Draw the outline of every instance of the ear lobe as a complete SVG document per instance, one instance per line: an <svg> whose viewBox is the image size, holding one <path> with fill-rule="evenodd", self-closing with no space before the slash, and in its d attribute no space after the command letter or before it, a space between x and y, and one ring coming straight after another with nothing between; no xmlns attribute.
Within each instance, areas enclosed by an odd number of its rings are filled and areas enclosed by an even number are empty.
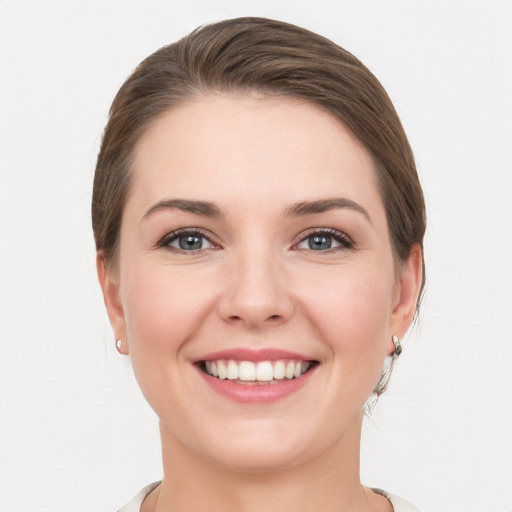
<svg viewBox="0 0 512 512"><path fill-rule="evenodd" d="M102 252L98 250L96 261L98 279L102 290L105 304L114 335L116 341L120 339L126 341L126 329L124 313L119 296L119 283L112 271L108 266ZM128 347L126 342L122 344L121 350L123 354L128 354Z"/></svg>
<svg viewBox="0 0 512 512"><path fill-rule="evenodd" d="M423 278L422 260L423 262L421 247L416 243L411 249L408 259L406 261L399 280L397 293L390 321L390 332L389 336L390 342L388 353L393 353L395 348L391 340L392 336L395 334L402 338L407 331L413 319Z"/></svg>

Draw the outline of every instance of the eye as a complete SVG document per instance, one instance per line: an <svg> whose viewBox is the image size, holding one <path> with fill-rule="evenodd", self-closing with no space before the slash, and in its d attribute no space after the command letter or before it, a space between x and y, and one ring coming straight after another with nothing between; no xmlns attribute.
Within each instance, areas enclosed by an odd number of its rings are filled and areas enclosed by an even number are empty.
<svg viewBox="0 0 512 512"><path fill-rule="evenodd" d="M348 249L353 247L353 242L344 233L334 230L329 229L327 230L318 230L311 233L300 241L296 246L297 249L303 249L317 251L326 251L340 249Z"/></svg>
<svg viewBox="0 0 512 512"><path fill-rule="evenodd" d="M184 252L194 252L214 248L215 246L203 233L197 230L179 230L181 231L174 232L167 235L157 244L162 247L165 247Z"/></svg>

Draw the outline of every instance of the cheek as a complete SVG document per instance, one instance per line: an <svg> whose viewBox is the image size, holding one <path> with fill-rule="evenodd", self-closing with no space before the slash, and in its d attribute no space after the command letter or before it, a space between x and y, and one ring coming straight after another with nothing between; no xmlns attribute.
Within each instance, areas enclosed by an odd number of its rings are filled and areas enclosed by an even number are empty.
<svg viewBox="0 0 512 512"><path fill-rule="evenodd" d="M389 315L391 300L392 281L385 272L367 272L355 268L346 270L331 280L328 287L324 287L324 293L317 294L316 303L310 302L313 307L308 310L312 318L311 322L320 330L319 334L330 353L323 378L323 385L326 390L326 395L321 407L331 416L333 428L332 436L338 435L340 426L346 425L347 419L356 417L373 391L381 374L387 353ZM337 404L336 409L331 408L333 403Z"/></svg>
<svg viewBox="0 0 512 512"><path fill-rule="evenodd" d="M328 276L314 278L313 282L325 284L316 287L315 292L308 292L303 301L312 320L334 352L339 352L345 360L362 358L374 354L379 360L385 353L387 330L391 308L391 298L393 286L392 273L382 266L349 266L335 270L331 269Z"/></svg>
<svg viewBox="0 0 512 512"><path fill-rule="evenodd" d="M185 398L194 390L184 393L184 385L183 378L190 370L186 355L193 345L197 332L207 315L212 302L209 291L212 287L205 286L202 277L171 266L143 264L128 270L124 275L124 308L130 358L134 373L140 387L148 402L160 417L170 417L169 407L172 403L172 422L186 422L189 416L195 417Z"/></svg>
<svg viewBox="0 0 512 512"><path fill-rule="evenodd" d="M123 304L131 353L134 355L139 352L164 354L166 351L174 353L193 335L194 331L201 323L200 318L204 314L209 302L209 287L204 287L204 282L201 275L188 275L186 271L178 271L173 267L141 265L140 267L126 273L124 296L126 300Z"/></svg>

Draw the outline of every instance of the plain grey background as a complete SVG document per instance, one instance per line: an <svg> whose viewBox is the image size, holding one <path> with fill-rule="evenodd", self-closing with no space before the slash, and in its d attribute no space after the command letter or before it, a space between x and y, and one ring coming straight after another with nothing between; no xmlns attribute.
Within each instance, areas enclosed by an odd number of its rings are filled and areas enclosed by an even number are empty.
<svg viewBox="0 0 512 512"><path fill-rule="evenodd" d="M143 57L205 22L243 15L267 16L299 24L333 39L359 57L379 78L393 99L413 146L426 195L429 219L426 245L428 286L419 327L408 335L390 389L363 428L363 483L400 494L428 512L504 512L512 508L512 173L512 0L456 0L246 1L52 1L0 0L0 509L6 512L114 511L143 486L161 476L157 421L136 387L129 362L117 356L96 279L89 206L95 157L111 99L128 74Z"/></svg>

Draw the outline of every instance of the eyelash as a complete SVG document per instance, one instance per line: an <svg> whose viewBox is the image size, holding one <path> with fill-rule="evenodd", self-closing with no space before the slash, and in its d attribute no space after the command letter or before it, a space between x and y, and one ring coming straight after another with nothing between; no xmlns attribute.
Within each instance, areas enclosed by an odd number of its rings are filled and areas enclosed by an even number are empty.
<svg viewBox="0 0 512 512"><path fill-rule="evenodd" d="M296 249L299 250L308 250L312 252L325 253L331 253L339 251L348 250L353 249L355 245L351 238L344 233L340 231L334 229L328 228L323 228L319 229L318 228L310 230L305 236L302 236L300 240L294 247L306 241L310 238L316 236L325 236L331 238L340 244L338 247L330 248L325 250L303 249Z"/></svg>
<svg viewBox="0 0 512 512"><path fill-rule="evenodd" d="M308 250L312 252L325 253L331 253L344 250L349 250L354 248L354 243L345 233L329 228L318 229L318 228L310 231L301 237L301 239L291 248L297 250ZM198 228L184 228L167 234L158 241L157 248L163 248L180 253L196 254L211 248L202 248L194 250L186 250L173 247L169 244L185 236L202 238L206 240L215 248L219 248L218 244L211 240L211 235ZM306 241L310 238L315 236L323 236L331 238L341 245L337 247L331 248L324 250L305 249L297 248L298 245Z"/></svg>
<svg viewBox="0 0 512 512"><path fill-rule="evenodd" d="M164 248L179 253L196 254L208 249L186 250L173 247L170 244L182 237L188 236L189 237L198 237L207 240L214 248L218 248L218 244L214 243L211 239L212 236L198 228L183 228L165 235L157 244L157 248Z"/></svg>

